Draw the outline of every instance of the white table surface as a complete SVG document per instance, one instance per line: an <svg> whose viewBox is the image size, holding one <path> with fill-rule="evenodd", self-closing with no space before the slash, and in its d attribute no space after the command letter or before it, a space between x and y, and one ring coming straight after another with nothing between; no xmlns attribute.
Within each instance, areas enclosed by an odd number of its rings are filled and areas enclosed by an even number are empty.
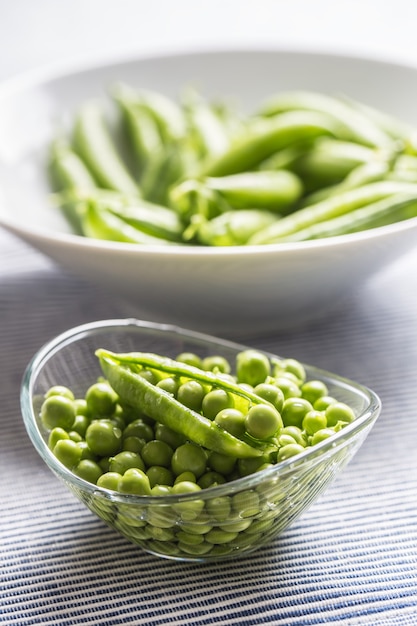
<svg viewBox="0 0 417 626"><path fill-rule="evenodd" d="M10 235L0 231L0 396L3 415L0 439L0 624L26 626L34 624L118 626L122 624L269 624L305 626L319 624L402 626L417 625L417 430L415 390L417 386L417 249L373 280L364 291L354 297L351 308L326 324L255 341L260 345L360 380L380 393L385 409L371 436L347 470L317 504L277 542L248 558L216 566L187 565L162 561L141 552L108 529L69 494L38 459L25 434L19 411L19 386L24 367L36 350L55 334L71 326L104 317L130 316L129 306L107 301L104 293L70 275ZM310 0L175 0L0 0L0 81L39 66L94 58L211 47L286 47L339 52L417 64L417 3L412 1Z"/></svg>

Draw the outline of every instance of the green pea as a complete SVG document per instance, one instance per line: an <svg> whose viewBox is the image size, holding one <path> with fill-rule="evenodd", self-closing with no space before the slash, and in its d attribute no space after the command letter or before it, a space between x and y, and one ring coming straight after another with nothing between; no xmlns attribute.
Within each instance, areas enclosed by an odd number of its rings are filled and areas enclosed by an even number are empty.
<svg viewBox="0 0 417 626"><path fill-rule="evenodd" d="M77 416L83 416L90 417L90 413L85 398L78 398L74 400L74 404L76 415Z"/></svg>
<svg viewBox="0 0 417 626"><path fill-rule="evenodd" d="M304 366L297 360L291 358L287 358L282 361L282 365L286 373L290 373L294 375L299 382L304 382L306 378L306 374Z"/></svg>
<svg viewBox="0 0 417 626"><path fill-rule="evenodd" d="M81 435L76 431L75 430L71 430L68 434L70 439L78 443L82 441L83 441L83 439Z"/></svg>
<svg viewBox="0 0 417 626"><path fill-rule="evenodd" d="M209 543L216 544L226 544L236 538L238 533L234 532L226 531L219 528L214 528L205 534L205 541Z"/></svg>
<svg viewBox="0 0 417 626"><path fill-rule="evenodd" d="M146 442L145 440L135 436L130 436L123 439L122 448L123 451L128 451L135 452L139 454L143 448Z"/></svg>
<svg viewBox="0 0 417 626"><path fill-rule="evenodd" d="M51 431L48 438L48 446L52 451L59 440L66 440L70 439L69 435L67 431L60 427L56 427L51 430Z"/></svg>
<svg viewBox="0 0 417 626"><path fill-rule="evenodd" d="M315 401L313 406L315 410L321 411L325 411L326 410L328 406L337 402L335 398L331 396L325 395L326 396L322 396Z"/></svg>
<svg viewBox="0 0 417 626"><path fill-rule="evenodd" d="M249 475L258 471L261 466L265 463L265 459L261 457L259 458L252 458L238 459L237 464L238 471L240 477L243 477Z"/></svg>
<svg viewBox="0 0 417 626"><path fill-rule="evenodd" d="M274 384L281 390L283 394L285 399L293 397L301 397L302 393L301 390L296 381L293 380L287 376L279 376L275 378Z"/></svg>
<svg viewBox="0 0 417 626"><path fill-rule="evenodd" d="M206 510L209 516L220 522L225 521L229 518L231 511L231 500L229 496L218 496L206 501Z"/></svg>
<svg viewBox="0 0 417 626"><path fill-rule="evenodd" d="M335 402L328 406L325 411L325 415L327 420L327 425L331 427L331 426L335 426L338 422L342 422L349 423L355 420L355 413L349 406L344 403L340 402Z"/></svg>
<svg viewBox="0 0 417 626"><path fill-rule="evenodd" d="M67 431L71 429L75 419L75 410L73 400L63 395L50 395L43 403L41 409L41 420L44 426L48 429L52 429L58 427L62 428Z"/></svg>
<svg viewBox="0 0 417 626"><path fill-rule="evenodd" d="M142 470L136 468L132 468L127 470L118 482L117 490L122 493L138 495L151 495L151 489L148 477Z"/></svg>
<svg viewBox="0 0 417 626"><path fill-rule="evenodd" d="M304 451L304 447L298 444L294 443L295 444L288 444L282 447L279 451L277 457L277 462L280 462L286 459L299 454Z"/></svg>
<svg viewBox="0 0 417 626"><path fill-rule="evenodd" d="M72 425L72 430L77 432L83 437L84 437L88 426L90 422L89 418L85 415L81 414L76 414L74 421Z"/></svg>
<svg viewBox="0 0 417 626"><path fill-rule="evenodd" d="M238 438L241 438L244 434L246 429L245 426L245 416L242 412L237 409L233 408L227 408L220 411L217 414L214 421L222 428Z"/></svg>
<svg viewBox="0 0 417 626"><path fill-rule="evenodd" d="M138 372L139 376L140 376L152 384L155 385L159 382L159 378L155 371L147 369L142 369L142 370Z"/></svg>
<svg viewBox="0 0 417 626"><path fill-rule="evenodd" d="M107 382L101 381L90 386L86 393L85 397L88 409L92 414L100 416L110 416L114 413L118 399L118 397L116 393Z"/></svg>
<svg viewBox="0 0 417 626"><path fill-rule="evenodd" d="M102 474L102 470L98 464L94 461L90 459L81 459L77 465L73 470L76 475L85 480L95 485Z"/></svg>
<svg viewBox="0 0 417 626"><path fill-rule="evenodd" d="M284 403L281 413L282 420L285 426L296 426L302 429L302 422L306 414L313 409L312 405L306 400L302 398L287 398Z"/></svg>
<svg viewBox="0 0 417 626"><path fill-rule="evenodd" d="M97 486L107 489L115 491L117 490L119 481L121 477L121 475L115 472L106 472L101 474L97 480Z"/></svg>
<svg viewBox="0 0 417 626"><path fill-rule="evenodd" d="M286 426L280 430L280 436L287 435L291 437L295 442L305 447L307 444L307 439L302 429L297 426L289 425L291 426Z"/></svg>
<svg viewBox="0 0 417 626"><path fill-rule="evenodd" d="M146 473L148 477L151 488L158 484L163 485L172 486L174 483L174 476L172 472L167 468L162 466L154 465L147 469Z"/></svg>
<svg viewBox="0 0 417 626"><path fill-rule="evenodd" d="M87 444L94 453L100 456L110 456L116 454L119 450L121 446L122 436L122 431L113 425L110 420L103 420L105 419L92 422L87 429L85 437Z"/></svg>
<svg viewBox="0 0 417 626"><path fill-rule="evenodd" d="M185 543L185 544L193 546L198 545L204 542L204 538L202 535L189 533L183 531L179 531L176 535L177 540L181 543Z"/></svg>
<svg viewBox="0 0 417 626"><path fill-rule="evenodd" d="M302 397L309 401L313 406L318 399L328 395L328 389L325 383L319 380L312 380L304 383L301 387Z"/></svg>
<svg viewBox="0 0 417 626"><path fill-rule="evenodd" d="M213 471L210 471L203 474L199 479L197 483L202 489L204 489L221 484L224 484L226 481L225 477L221 474Z"/></svg>
<svg viewBox="0 0 417 626"><path fill-rule="evenodd" d="M232 507L236 514L241 518L246 518L251 517L259 513L260 509L260 501L259 494L255 491L250 490L246 491L237 493L232 496Z"/></svg>
<svg viewBox="0 0 417 626"><path fill-rule="evenodd" d="M208 463L211 469L225 476L229 475L232 472L236 465L236 459L227 455L223 454L214 451L209 454Z"/></svg>
<svg viewBox="0 0 417 626"><path fill-rule="evenodd" d="M176 360L182 363L193 366L194 367L201 368L202 364L201 358L197 355L193 353L189 352L184 352L179 354L176 358Z"/></svg>
<svg viewBox="0 0 417 626"><path fill-rule="evenodd" d="M151 495L162 496L166 496L171 494L172 492L171 485L167 485L157 484L151 488Z"/></svg>
<svg viewBox="0 0 417 626"><path fill-rule="evenodd" d="M161 423L157 423L155 429L155 439L162 441L166 443L174 450L181 445L186 442L185 436L173 430L169 427Z"/></svg>
<svg viewBox="0 0 417 626"><path fill-rule="evenodd" d="M238 354L236 358L236 375L239 383L245 383L254 386L264 382L266 378L270 375L271 367L268 357L257 350L249 349Z"/></svg>
<svg viewBox="0 0 417 626"><path fill-rule="evenodd" d="M179 380L174 377L166 377L162 379L156 384L157 387L162 389L174 396L176 396L178 390L179 384Z"/></svg>
<svg viewBox="0 0 417 626"><path fill-rule="evenodd" d="M142 418L137 418L129 423L123 430L123 439L134 436L147 441L154 439L154 432L151 426L145 422Z"/></svg>
<svg viewBox="0 0 417 626"><path fill-rule="evenodd" d="M171 466L171 462L173 455L173 449L165 442L158 440L153 440L145 443L141 451L141 455L145 463L148 467L155 465L162 466L168 468Z"/></svg>
<svg viewBox="0 0 417 626"><path fill-rule="evenodd" d="M177 476L186 471L190 471L198 478L206 471L207 463L207 456L205 451L199 445L189 442L187 442L176 449L172 456L171 463L171 467L175 475Z"/></svg>
<svg viewBox="0 0 417 626"><path fill-rule="evenodd" d="M145 471L145 465L143 460L141 456L137 453L129 451L122 451L117 454L109 459L109 471L111 472L118 473L124 475L127 470L131 468L136 468Z"/></svg>
<svg viewBox="0 0 417 626"><path fill-rule="evenodd" d="M283 426L283 422L279 413L273 406L265 404L259 404L251 407L245 418L245 423L246 431L253 437L257 439L266 439L272 437Z"/></svg>
<svg viewBox="0 0 417 626"><path fill-rule="evenodd" d="M192 482L196 483L197 479L194 473L190 471L184 471L177 476L174 481L174 484L181 482Z"/></svg>
<svg viewBox="0 0 417 626"><path fill-rule="evenodd" d="M187 407L197 412L200 412L202 405L203 399L205 395L205 391L202 385L197 381L190 380L179 386L177 393L177 400Z"/></svg>
<svg viewBox="0 0 417 626"><path fill-rule="evenodd" d="M94 454L89 447L86 441L82 440L83 441L78 441L76 442L78 447L81 451L81 455L80 458L81 460L86 459L97 461L98 459L97 455Z"/></svg>
<svg viewBox="0 0 417 626"><path fill-rule="evenodd" d="M306 413L305 417L303 418L302 427L306 431L308 435L312 435L317 431L327 427L327 420L326 415L321 411L313 410Z"/></svg>
<svg viewBox="0 0 417 626"><path fill-rule="evenodd" d="M70 400L74 401L75 397L73 393L70 389L65 386L60 385L56 385L49 388L44 397L46 399L53 396L60 396L68 398Z"/></svg>
<svg viewBox="0 0 417 626"><path fill-rule="evenodd" d="M196 498L195 499L185 500L181 502L177 502L171 506L178 513L179 513L184 521L194 521L204 509L204 500ZM182 482L175 483L172 488L172 494L175 495L189 494L193 493L196 494L202 491L201 489L196 483L187 481L180 481Z"/></svg>
<svg viewBox="0 0 417 626"><path fill-rule="evenodd" d="M259 396L263 399L271 403L277 410L279 412L281 411L285 399L284 394L280 388L275 385L271 383L260 383L253 390L255 394Z"/></svg>
<svg viewBox="0 0 417 626"><path fill-rule="evenodd" d="M222 389L213 389L206 394L203 399L202 406L202 411L204 416L213 421L218 413L222 410L228 408L233 408L234 404L233 398L231 394L226 391Z"/></svg>
<svg viewBox="0 0 417 626"><path fill-rule="evenodd" d="M315 445L333 436L334 436L335 432L333 429L329 428L324 428L315 432L312 436L310 440L310 445L314 446Z"/></svg>
<svg viewBox="0 0 417 626"><path fill-rule="evenodd" d="M73 469L79 462L81 458L81 450L77 444L77 443L69 439L59 439L53 449L53 453L59 461L69 469Z"/></svg>
<svg viewBox="0 0 417 626"><path fill-rule="evenodd" d="M208 371L221 372L219 373L229 374L231 370L230 364L227 359L221 356L217 355L219 356L208 356L203 359L201 366L203 370Z"/></svg>

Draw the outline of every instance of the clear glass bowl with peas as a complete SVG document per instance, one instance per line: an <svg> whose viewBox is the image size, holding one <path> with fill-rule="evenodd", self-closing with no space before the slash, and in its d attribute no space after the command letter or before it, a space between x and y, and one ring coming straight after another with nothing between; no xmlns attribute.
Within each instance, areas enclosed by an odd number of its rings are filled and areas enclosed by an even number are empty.
<svg viewBox="0 0 417 626"><path fill-rule="evenodd" d="M48 343L34 357L26 369L21 390L21 408L26 429L36 449L47 465L94 514L135 544L156 556L185 561L210 561L246 554L270 542L298 518L349 462L373 427L381 408L378 396L366 387L299 362L184 329L131 319L98 321L69 330Z"/></svg>

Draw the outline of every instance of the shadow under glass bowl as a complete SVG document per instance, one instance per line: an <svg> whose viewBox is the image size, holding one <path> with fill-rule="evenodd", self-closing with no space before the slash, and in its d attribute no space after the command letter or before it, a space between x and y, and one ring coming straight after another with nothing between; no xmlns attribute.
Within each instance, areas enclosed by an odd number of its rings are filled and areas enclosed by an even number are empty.
<svg viewBox="0 0 417 626"><path fill-rule="evenodd" d="M117 352L144 351L174 357L183 352L194 352L201 356L222 355L233 363L236 356L245 346L176 327L129 319L100 321L77 327L61 334L39 350L27 367L21 387L21 409L26 428L34 447L54 474L94 513L122 535L148 552L161 557L183 561L212 561L251 552L270 542L281 533L311 505L352 458L366 438L380 413L380 400L374 392L359 384L312 367L305 364L307 380L321 380L328 386L329 394L353 408L356 419L329 439L269 468L232 481L191 494L160 496L139 496L119 493L99 487L80 478L60 463L48 446L48 433L38 417L46 390L55 385L66 385L79 397L84 397L86 390L102 373L94 350L104 348Z"/></svg>

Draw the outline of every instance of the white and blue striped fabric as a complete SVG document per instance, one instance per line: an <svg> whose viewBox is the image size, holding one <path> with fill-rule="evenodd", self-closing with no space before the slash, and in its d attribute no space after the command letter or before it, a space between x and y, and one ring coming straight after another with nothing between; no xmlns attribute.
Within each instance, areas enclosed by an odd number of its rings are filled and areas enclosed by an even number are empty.
<svg viewBox="0 0 417 626"><path fill-rule="evenodd" d="M0 233L0 390L1 404L0 455L0 624L6 626L102 626L223 625L250 626L265 624L288 626L340 625L417 626L417 250L385 271L355 293L342 311L327 321L266 337L238 337L242 342L302 360L359 381L374 389L382 397L383 411L361 450L324 495L285 533L268 546L248 556L215 564L186 564L162 560L145 553L107 527L70 494L45 465L30 443L20 414L19 387L25 366L41 345L66 328L97 319L140 315L140 311L111 299L106 293L66 273L35 251L5 233Z"/></svg>

